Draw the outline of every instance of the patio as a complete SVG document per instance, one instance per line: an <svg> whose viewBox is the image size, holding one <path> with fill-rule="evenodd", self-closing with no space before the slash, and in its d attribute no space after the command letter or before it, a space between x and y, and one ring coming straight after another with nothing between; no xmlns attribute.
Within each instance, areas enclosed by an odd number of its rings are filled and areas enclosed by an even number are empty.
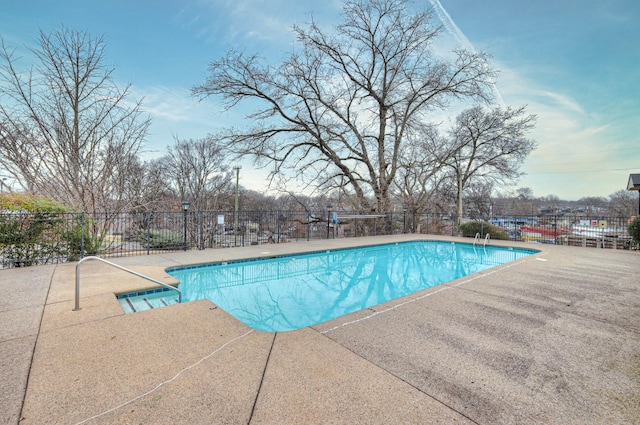
<svg viewBox="0 0 640 425"><path fill-rule="evenodd" d="M208 301L196 301L126 316L112 293L130 291L149 286L148 282L96 262L82 264L81 311L74 311L75 264L2 270L0 283L4 296L0 304L0 340L1 424L121 424L130 423L179 424L314 424L318 423L381 424L503 424L524 423L569 424L640 424L640 292L638 288L639 252L494 241L490 243L540 249L538 254L308 328L282 333L253 331ZM114 262L164 282L173 282L163 269L171 266L414 239L471 240L410 235L351 238L119 258Z"/></svg>

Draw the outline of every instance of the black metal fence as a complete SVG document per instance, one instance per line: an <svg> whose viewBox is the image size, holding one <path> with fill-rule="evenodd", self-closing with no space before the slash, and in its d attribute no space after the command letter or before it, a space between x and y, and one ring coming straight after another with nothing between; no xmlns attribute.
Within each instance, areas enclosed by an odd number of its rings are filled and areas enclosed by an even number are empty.
<svg viewBox="0 0 640 425"><path fill-rule="evenodd" d="M322 239L412 233L450 235L456 234L455 217L450 215L414 214L407 212L396 212L380 214L364 214L344 212L267 211L215 212L188 211L184 212L152 212L117 214L103 213L94 215L83 213L42 213L26 214L11 212L0 212L0 267L5 268L76 261L87 255L116 256L143 255L166 251L218 248ZM574 216L547 216L543 217L502 217L481 221L500 227L508 238L519 241L613 248L627 248L632 246L631 237L626 233L630 218L593 218Z"/></svg>
<svg viewBox="0 0 640 425"><path fill-rule="evenodd" d="M638 248L628 231L629 225L635 217L587 217L580 215L562 215L560 216L541 216L537 217L525 216L516 216L493 218L487 222L499 227L505 231L510 239L527 242L589 247L620 249Z"/></svg>

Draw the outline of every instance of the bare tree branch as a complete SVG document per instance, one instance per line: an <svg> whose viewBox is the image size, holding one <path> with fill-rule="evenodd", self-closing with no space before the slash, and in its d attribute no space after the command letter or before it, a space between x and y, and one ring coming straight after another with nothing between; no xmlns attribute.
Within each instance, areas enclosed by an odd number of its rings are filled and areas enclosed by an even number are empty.
<svg viewBox="0 0 640 425"><path fill-rule="evenodd" d="M18 57L2 42L0 50L0 163L29 191L45 195L73 208L88 212L103 211L122 212L130 203L127 186L131 183L132 169L136 167L136 156L146 136L150 120L142 116L141 102L129 102L129 85L122 90L113 83L111 76L114 69L104 65L105 43L101 37L95 38L84 32L77 32L63 27L48 34L41 32L38 47L30 49L37 61L34 67L25 72L17 68Z"/></svg>
<svg viewBox="0 0 640 425"><path fill-rule="evenodd" d="M237 155L254 157L259 161L275 162L274 173L290 172L315 187L350 189L355 195L355 207L365 210L385 210L389 209L392 184L397 177L402 148L434 109L444 108L452 98L487 99L494 73L486 66L486 55L457 51L458 60L451 62L436 60L432 55L431 43L439 31L432 23L430 11L413 11L406 0L360 0L345 2L343 20L331 33L326 33L313 22L307 28L293 27L302 49L277 66L262 65L258 58L231 51L224 57L212 63L206 81L192 90L200 98L211 96L221 97L227 109L246 101L256 109L247 117L251 124L244 127L226 130L224 139Z"/></svg>
<svg viewBox="0 0 640 425"><path fill-rule="evenodd" d="M462 112L457 118L454 126L449 133L450 144L455 147L455 152L442 162L454 173L457 192L456 212L458 217L462 217L462 195L465 187L474 182L489 182L493 184L505 184L515 181L521 174L519 167L536 145L535 141L527 138L527 134L535 127L536 115L526 115L526 107L515 109L510 108L504 109L499 108L488 110L480 106L475 106Z"/></svg>
<svg viewBox="0 0 640 425"><path fill-rule="evenodd" d="M230 191L232 177L222 154L222 150L217 140L211 136L205 139L193 140L176 140L175 146L169 147L168 155L162 159L164 171L166 178L178 199L190 201L195 211L212 211L220 209L220 194Z"/></svg>

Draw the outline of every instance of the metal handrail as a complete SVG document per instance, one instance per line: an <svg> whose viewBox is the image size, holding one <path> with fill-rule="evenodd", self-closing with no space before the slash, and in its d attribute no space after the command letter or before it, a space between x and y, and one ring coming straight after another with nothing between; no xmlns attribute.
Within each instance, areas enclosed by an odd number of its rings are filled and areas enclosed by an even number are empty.
<svg viewBox="0 0 640 425"><path fill-rule="evenodd" d="M76 266L76 278L75 301L75 307L72 311L77 311L81 310L79 303L80 285L80 266L84 261L91 260L98 260L102 262L134 275L150 281L157 284L169 289L174 290L178 293L178 303L181 303L182 299L182 294L181 290L176 287L167 284L129 269L99 257L95 256L88 256L81 259Z"/></svg>
<svg viewBox="0 0 640 425"><path fill-rule="evenodd" d="M480 233L479 232L477 233L476 234L474 238L473 246L475 246L477 242L480 237Z"/></svg>
<svg viewBox="0 0 640 425"><path fill-rule="evenodd" d="M487 242L488 243L490 239L490 235L488 232L485 237L484 243L483 246L486 246Z"/></svg>

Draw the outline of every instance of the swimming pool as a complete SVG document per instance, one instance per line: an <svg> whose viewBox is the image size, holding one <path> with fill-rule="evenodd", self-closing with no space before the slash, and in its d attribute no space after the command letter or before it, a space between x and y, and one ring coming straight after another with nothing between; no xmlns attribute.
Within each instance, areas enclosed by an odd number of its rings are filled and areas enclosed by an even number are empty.
<svg viewBox="0 0 640 425"><path fill-rule="evenodd" d="M519 259L537 252L533 250L488 246L482 247L464 243L432 241L407 242L240 261L167 269L169 274L179 280L184 301L207 299L250 327L264 331L288 331L320 323L346 314L364 309L489 268Z"/></svg>

